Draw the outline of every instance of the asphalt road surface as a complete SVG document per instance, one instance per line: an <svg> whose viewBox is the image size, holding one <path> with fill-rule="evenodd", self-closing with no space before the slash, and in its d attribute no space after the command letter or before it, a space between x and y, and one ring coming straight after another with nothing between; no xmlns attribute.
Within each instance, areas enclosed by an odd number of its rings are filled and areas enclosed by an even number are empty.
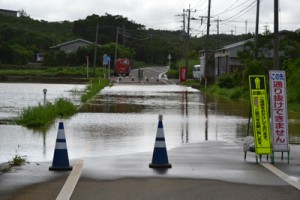
<svg viewBox="0 0 300 200"><path fill-rule="evenodd" d="M291 199L298 200L300 196L300 145L291 145L292 157L288 165L285 156L283 161L278 153L275 165L271 165L264 157L261 163L256 164L253 152L248 154L246 162L243 157L242 141L235 142L217 141L207 141L196 144L188 144L168 151L169 160L172 165L170 169L152 169L148 167L152 157L152 152L139 153L127 155L113 156L101 156L93 158L81 158L70 161L73 168L72 172L49 171L48 168L52 163L31 163L18 168L14 168L11 172L0 175L0 191L1 199L29 200L48 199L127 199L215 199L233 200L248 199L256 199L287 200Z"/></svg>
<svg viewBox="0 0 300 200"><path fill-rule="evenodd" d="M153 67L142 68L140 69L140 73L138 69L131 70L129 76L121 76L123 75L117 76L111 76L111 81L122 84L122 83L127 84L176 84L174 83L178 81L176 80L169 80L166 74L169 68L167 67L157 67L153 66ZM143 75L139 77L139 73Z"/></svg>

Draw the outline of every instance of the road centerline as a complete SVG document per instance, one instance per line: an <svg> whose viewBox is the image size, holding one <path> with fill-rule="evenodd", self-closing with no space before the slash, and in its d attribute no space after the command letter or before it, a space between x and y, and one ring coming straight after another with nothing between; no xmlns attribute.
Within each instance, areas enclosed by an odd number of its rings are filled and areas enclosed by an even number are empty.
<svg viewBox="0 0 300 200"><path fill-rule="evenodd" d="M77 183L79 179L83 168L84 160L78 160L75 165L73 169L65 183L57 197L56 200L69 200L71 197Z"/></svg>

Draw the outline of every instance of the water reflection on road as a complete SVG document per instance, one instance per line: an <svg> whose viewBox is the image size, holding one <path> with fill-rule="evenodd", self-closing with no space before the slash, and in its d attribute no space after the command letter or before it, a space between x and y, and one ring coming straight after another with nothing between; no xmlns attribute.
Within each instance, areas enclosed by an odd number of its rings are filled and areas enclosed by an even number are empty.
<svg viewBox="0 0 300 200"><path fill-rule="evenodd" d="M204 94L197 90L181 86L171 85L114 85L116 86L106 88L97 96L87 104L81 108L80 112L71 118L64 121L68 149L70 158L104 156L144 152L153 150L158 121L158 115L163 113L163 122L167 148L172 148L180 146L185 143L194 143L207 140L235 140L245 136L247 132L249 105L248 101L234 101ZM15 154L18 145L20 145L19 152L28 156L28 160L33 161L47 161L52 160L57 132L58 121L49 128L46 132L34 131L15 125L2 125L1 130L0 150L5 153L0 155L0 163L6 161ZM299 119L295 118L294 122L299 127Z"/></svg>
<svg viewBox="0 0 300 200"><path fill-rule="evenodd" d="M102 141L97 153L107 151L114 154L144 151L150 151L153 149L154 139L156 133L158 120L158 114L163 114L164 131L166 136L167 146L170 148L182 145L184 143L193 143L206 140L214 140L235 139L243 134L246 134L247 114L244 109L249 107L249 103L240 101L233 103L230 101L221 100L207 96L194 89L181 86L172 85L140 86L117 85L111 88L106 88L93 100L87 105L82 108L81 113L72 119L72 123L79 125L75 128L81 133L92 134L93 139L90 143L98 141ZM223 103L228 105L218 105L219 101ZM95 149L95 144L92 145Z"/></svg>

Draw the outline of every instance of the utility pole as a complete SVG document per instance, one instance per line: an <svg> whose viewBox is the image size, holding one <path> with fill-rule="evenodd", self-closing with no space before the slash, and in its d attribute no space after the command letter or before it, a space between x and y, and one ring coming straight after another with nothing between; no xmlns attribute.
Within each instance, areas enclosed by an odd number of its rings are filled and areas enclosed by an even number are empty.
<svg viewBox="0 0 300 200"><path fill-rule="evenodd" d="M95 77L96 73L96 65L97 55L98 41L99 26L99 24L97 21L96 31L96 35L94 53L93 68L93 74Z"/></svg>
<svg viewBox="0 0 300 200"><path fill-rule="evenodd" d="M217 22L217 35L219 35L219 22L223 20L218 19L220 18L218 17L219 18L215 20L213 20Z"/></svg>
<svg viewBox="0 0 300 200"><path fill-rule="evenodd" d="M220 20L219 17L218 15L218 19L215 20L213 20L217 22L217 36L219 36L219 32L220 27L219 22L223 20ZM218 49L220 47L219 42L219 37L217 39L218 47L217 45Z"/></svg>
<svg viewBox="0 0 300 200"><path fill-rule="evenodd" d="M183 9L183 14L177 14L176 16L184 18L182 20L183 23L182 28L182 35L185 35L185 28L186 24L185 26L186 22L186 18L185 9Z"/></svg>
<svg viewBox="0 0 300 200"><path fill-rule="evenodd" d="M208 9L207 24L207 32L205 50L205 63L204 70L205 86L206 89L207 85L207 71L208 65L207 67L208 63L208 54L209 42L210 26L210 18L211 4L211 0L208 0Z"/></svg>
<svg viewBox="0 0 300 200"><path fill-rule="evenodd" d="M122 36L123 43L123 46L125 46L125 39L126 41L125 32L125 24L123 21L123 25L122 32L123 32L122 34L123 38Z"/></svg>
<svg viewBox="0 0 300 200"><path fill-rule="evenodd" d="M245 24L245 34L247 34L247 30L248 22L246 19Z"/></svg>
<svg viewBox="0 0 300 200"><path fill-rule="evenodd" d="M257 0L257 5L256 18L256 22L255 37L255 47L254 58L257 59L258 45L258 36L259 32L258 34L259 30L259 18L260 4L260 0Z"/></svg>
<svg viewBox="0 0 300 200"><path fill-rule="evenodd" d="M115 48L114 62L116 62L117 56L117 51L118 41L119 27L117 27L116 35Z"/></svg>
<svg viewBox="0 0 300 200"><path fill-rule="evenodd" d="M184 10L186 9L184 9L183 12L187 12L188 14L188 20L187 33L185 39L186 42L185 47L185 52L186 66L187 68L188 69L188 64L189 50L189 46L190 30L190 18L191 20L190 13L192 12L196 12L196 10L192 10L191 11L190 6L189 4L189 9ZM187 70L187 72L189 71Z"/></svg>
<svg viewBox="0 0 300 200"><path fill-rule="evenodd" d="M279 62L279 26L278 17L279 7L278 9L279 0L274 0L274 68L275 70L279 70L280 69Z"/></svg>
<svg viewBox="0 0 300 200"><path fill-rule="evenodd" d="M181 40L182 42L183 40L182 46L183 44L182 49L182 54L185 55L185 51L186 43L185 39L186 33L185 28L186 18L186 14L184 8L183 10L183 14L179 14L175 16L182 17L183 17L182 22L183 23L181 37L180 36Z"/></svg>

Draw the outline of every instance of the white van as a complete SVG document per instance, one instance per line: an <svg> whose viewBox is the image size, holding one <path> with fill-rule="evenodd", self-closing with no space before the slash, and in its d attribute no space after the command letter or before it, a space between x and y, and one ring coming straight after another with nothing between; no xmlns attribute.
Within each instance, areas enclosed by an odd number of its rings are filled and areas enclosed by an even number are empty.
<svg viewBox="0 0 300 200"><path fill-rule="evenodd" d="M202 65L194 65L193 68L193 78L196 80L200 80L201 82L201 78L202 79L204 75L204 71L201 66Z"/></svg>
<svg viewBox="0 0 300 200"><path fill-rule="evenodd" d="M42 53L37 53L36 56L36 61L38 62L42 62L44 59L44 54Z"/></svg>

